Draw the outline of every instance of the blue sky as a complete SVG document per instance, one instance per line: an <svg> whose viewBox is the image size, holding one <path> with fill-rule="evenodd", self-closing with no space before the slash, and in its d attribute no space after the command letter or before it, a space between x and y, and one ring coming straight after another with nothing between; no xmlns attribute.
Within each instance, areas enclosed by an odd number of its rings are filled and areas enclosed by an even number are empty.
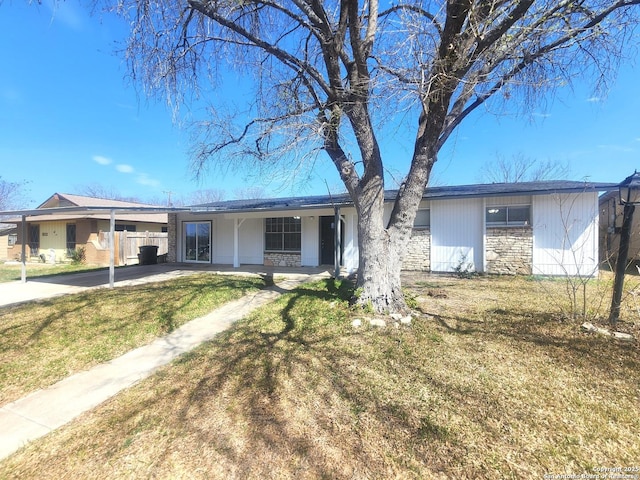
<svg viewBox="0 0 640 480"><path fill-rule="evenodd" d="M127 33L119 19L89 15L88 10L71 0L64 2L54 11L49 0L43 0L41 5L25 5L22 1L0 3L0 173L4 181L25 182L26 207L35 207L54 193L80 193L87 185L98 184L121 195L156 201L169 197L181 198L198 189L224 190L225 198L235 198L240 188L259 187L272 196L327 193L327 186L335 191L341 187L329 158L320 157L310 183L288 187L277 183L261 185L249 173L231 171L224 175L215 172L195 183L189 170L189 132L174 126L170 110L160 101L143 98L126 80L126 65L114 52ZM640 69L625 65L605 98L594 98L590 90L580 87L564 92L527 118L481 111L469 117L444 148L433 171L438 184L465 184L478 182L481 165L500 156L506 158L521 155L542 161L550 160L569 164L572 179L611 182L619 182L640 166L640 91L636 86ZM389 144L384 152L392 172L401 177L406 170L411 147L410 141L407 145Z"/></svg>

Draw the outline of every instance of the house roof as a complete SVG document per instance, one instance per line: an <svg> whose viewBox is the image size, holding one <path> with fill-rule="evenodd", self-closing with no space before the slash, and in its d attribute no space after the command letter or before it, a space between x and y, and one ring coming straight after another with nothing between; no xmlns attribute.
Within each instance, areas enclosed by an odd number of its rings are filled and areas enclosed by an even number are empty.
<svg viewBox="0 0 640 480"><path fill-rule="evenodd" d="M99 198L70 194L55 193L35 209L27 210L18 210L5 212L1 214L16 215L25 215L28 221L34 221L37 216L48 215L47 220L68 220L72 218L87 218L109 220L112 209L116 214L116 219L119 221L167 224L167 212L174 209L165 207L133 202ZM12 223L20 222L21 218L9 218L2 221Z"/></svg>
<svg viewBox="0 0 640 480"><path fill-rule="evenodd" d="M45 208L50 208L74 206L80 206L87 207L91 206L112 207L153 206L152 205L135 202L99 198L72 194L59 193L55 193L36 208L38 209Z"/></svg>
<svg viewBox="0 0 640 480"><path fill-rule="evenodd" d="M618 184L608 183L599 183L561 180L563 181L552 181L480 184L456 186L428 187L423 194L423 200L440 200L444 199L528 195L540 195L558 193L600 192L618 189ZM348 194L297 197L223 201L191 206L192 213L207 212L250 212L276 210L287 210L323 208L338 206L349 206L354 204ZM386 190L385 195L385 201L390 202L396 198L399 190Z"/></svg>

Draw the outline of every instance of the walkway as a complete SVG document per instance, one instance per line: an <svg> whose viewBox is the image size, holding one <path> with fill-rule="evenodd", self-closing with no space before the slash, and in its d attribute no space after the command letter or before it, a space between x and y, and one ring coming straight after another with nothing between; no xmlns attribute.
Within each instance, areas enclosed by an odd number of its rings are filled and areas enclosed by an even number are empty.
<svg viewBox="0 0 640 480"><path fill-rule="evenodd" d="M90 370L73 375L45 389L34 392L23 398L0 407L0 460L10 455L26 444L68 423L81 414L95 407L123 390L148 377L156 370L213 337L247 315L255 309L272 301L282 294L295 288L302 283L328 277L328 273L316 272L309 274L296 274L276 273L288 278L274 286L229 303L200 318L193 320L164 337ZM182 270L166 269L168 271L126 281L133 282L157 281L168 275L175 275ZM7 284L0 284L0 297L5 298ZM72 285L71 287L82 290L96 286ZM52 293L44 288L43 294Z"/></svg>

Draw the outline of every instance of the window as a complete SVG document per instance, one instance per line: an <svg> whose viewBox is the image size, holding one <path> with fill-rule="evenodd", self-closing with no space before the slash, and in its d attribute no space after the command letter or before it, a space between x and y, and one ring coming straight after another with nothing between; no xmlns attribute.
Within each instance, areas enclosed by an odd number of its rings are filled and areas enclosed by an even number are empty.
<svg viewBox="0 0 640 480"><path fill-rule="evenodd" d="M189 262L210 262L211 238L211 224L208 222L186 222L184 225L184 261Z"/></svg>
<svg viewBox="0 0 640 480"><path fill-rule="evenodd" d="M119 232L121 231L136 232L136 225L132 224L120 224L116 223L114 230Z"/></svg>
<svg viewBox="0 0 640 480"><path fill-rule="evenodd" d="M39 224L29 224L29 240L30 256L38 256L39 252L40 242L40 228Z"/></svg>
<svg viewBox="0 0 640 480"><path fill-rule="evenodd" d="M530 206L491 206L486 208L486 221L487 225L492 226L506 225L513 226L521 226L530 224Z"/></svg>
<svg viewBox="0 0 640 480"><path fill-rule="evenodd" d="M8 246L12 246L16 245L17 241L17 234L15 233L13 233L8 235Z"/></svg>
<svg viewBox="0 0 640 480"><path fill-rule="evenodd" d="M66 245L67 253L70 255L75 251L76 247L76 224L66 224Z"/></svg>
<svg viewBox="0 0 640 480"><path fill-rule="evenodd" d="M416 217L414 221L413 228L426 228L430 227L430 209L419 209L417 212Z"/></svg>
<svg viewBox="0 0 640 480"><path fill-rule="evenodd" d="M281 218L266 218L265 223L265 251L301 251L301 221L300 217L283 217Z"/></svg>

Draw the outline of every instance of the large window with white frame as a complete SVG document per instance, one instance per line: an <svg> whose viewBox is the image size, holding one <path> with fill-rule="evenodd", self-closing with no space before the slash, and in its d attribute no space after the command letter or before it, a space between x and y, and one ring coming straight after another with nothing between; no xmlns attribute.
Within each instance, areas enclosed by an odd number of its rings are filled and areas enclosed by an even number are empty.
<svg viewBox="0 0 640 480"><path fill-rule="evenodd" d="M531 205L521 205L499 206L495 205L486 207L486 222L487 226L526 226L531 224Z"/></svg>
<svg viewBox="0 0 640 480"><path fill-rule="evenodd" d="M183 249L185 262L210 262L211 240L211 222L184 222L184 228Z"/></svg>
<svg viewBox="0 0 640 480"><path fill-rule="evenodd" d="M272 252L299 252L301 249L301 217L274 217L265 219L265 251Z"/></svg>

